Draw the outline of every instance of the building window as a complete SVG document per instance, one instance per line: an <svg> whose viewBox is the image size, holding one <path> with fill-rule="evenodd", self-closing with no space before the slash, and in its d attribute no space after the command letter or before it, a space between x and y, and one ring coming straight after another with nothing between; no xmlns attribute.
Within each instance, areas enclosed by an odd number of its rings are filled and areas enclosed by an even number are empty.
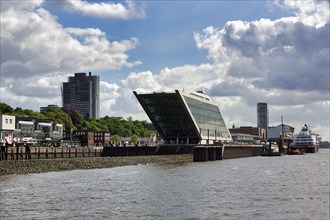
<svg viewBox="0 0 330 220"><path fill-rule="evenodd" d="M8 120L10 121L10 124L12 124L12 119Z"/></svg>
<svg viewBox="0 0 330 220"><path fill-rule="evenodd" d="M8 119L6 117L5 122L7 125L8 123Z"/></svg>

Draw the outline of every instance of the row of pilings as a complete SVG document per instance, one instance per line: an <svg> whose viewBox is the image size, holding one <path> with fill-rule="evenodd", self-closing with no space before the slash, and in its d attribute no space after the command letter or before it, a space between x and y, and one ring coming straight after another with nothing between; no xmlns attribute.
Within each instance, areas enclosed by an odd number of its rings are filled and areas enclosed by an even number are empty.
<svg viewBox="0 0 330 220"><path fill-rule="evenodd" d="M223 154L224 146L195 146L193 150L193 160L196 162L207 161L222 160L223 158Z"/></svg>

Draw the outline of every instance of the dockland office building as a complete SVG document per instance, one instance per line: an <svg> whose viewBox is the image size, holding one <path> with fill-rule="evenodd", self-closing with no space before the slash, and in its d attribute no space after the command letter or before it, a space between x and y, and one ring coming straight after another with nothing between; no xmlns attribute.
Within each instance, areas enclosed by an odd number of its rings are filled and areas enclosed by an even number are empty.
<svg viewBox="0 0 330 220"><path fill-rule="evenodd" d="M75 77L69 77L68 82L64 82L63 85L62 97L63 99L63 108L71 108L78 112L87 119L93 118L98 119L100 118L100 109L99 86L99 76L93 75L93 77L90 71L87 77L86 73L75 73Z"/></svg>
<svg viewBox="0 0 330 220"><path fill-rule="evenodd" d="M170 93L160 92L162 93L140 94L134 91L135 96L138 100L159 134L162 137L166 144L215 144L221 142L231 142L232 138L226 126L219 108L204 92L200 91L191 93L175 90L175 92Z"/></svg>

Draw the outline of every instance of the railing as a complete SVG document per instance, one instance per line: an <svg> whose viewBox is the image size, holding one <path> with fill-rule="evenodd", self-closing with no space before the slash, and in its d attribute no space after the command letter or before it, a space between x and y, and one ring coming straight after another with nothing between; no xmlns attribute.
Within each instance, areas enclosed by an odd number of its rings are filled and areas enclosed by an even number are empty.
<svg viewBox="0 0 330 220"><path fill-rule="evenodd" d="M0 160L21 160L36 159L67 158L90 157L100 157L103 148L99 147L76 147L78 148L70 147L10 147L6 148L1 146L0 156Z"/></svg>

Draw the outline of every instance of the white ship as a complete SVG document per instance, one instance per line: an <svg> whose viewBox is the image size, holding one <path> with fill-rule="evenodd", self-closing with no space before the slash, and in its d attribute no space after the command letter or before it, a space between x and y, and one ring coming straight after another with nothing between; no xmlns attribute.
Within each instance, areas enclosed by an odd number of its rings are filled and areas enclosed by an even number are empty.
<svg viewBox="0 0 330 220"><path fill-rule="evenodd" d="M289 148L292 150L302 150L306 152L307 153L313 153L318 152L319 148L319 142L317 136L318 135L313 134L308 125L305 124L302 128L299 134L296 136L295 137L293 142L292 147Z"/></svg>

